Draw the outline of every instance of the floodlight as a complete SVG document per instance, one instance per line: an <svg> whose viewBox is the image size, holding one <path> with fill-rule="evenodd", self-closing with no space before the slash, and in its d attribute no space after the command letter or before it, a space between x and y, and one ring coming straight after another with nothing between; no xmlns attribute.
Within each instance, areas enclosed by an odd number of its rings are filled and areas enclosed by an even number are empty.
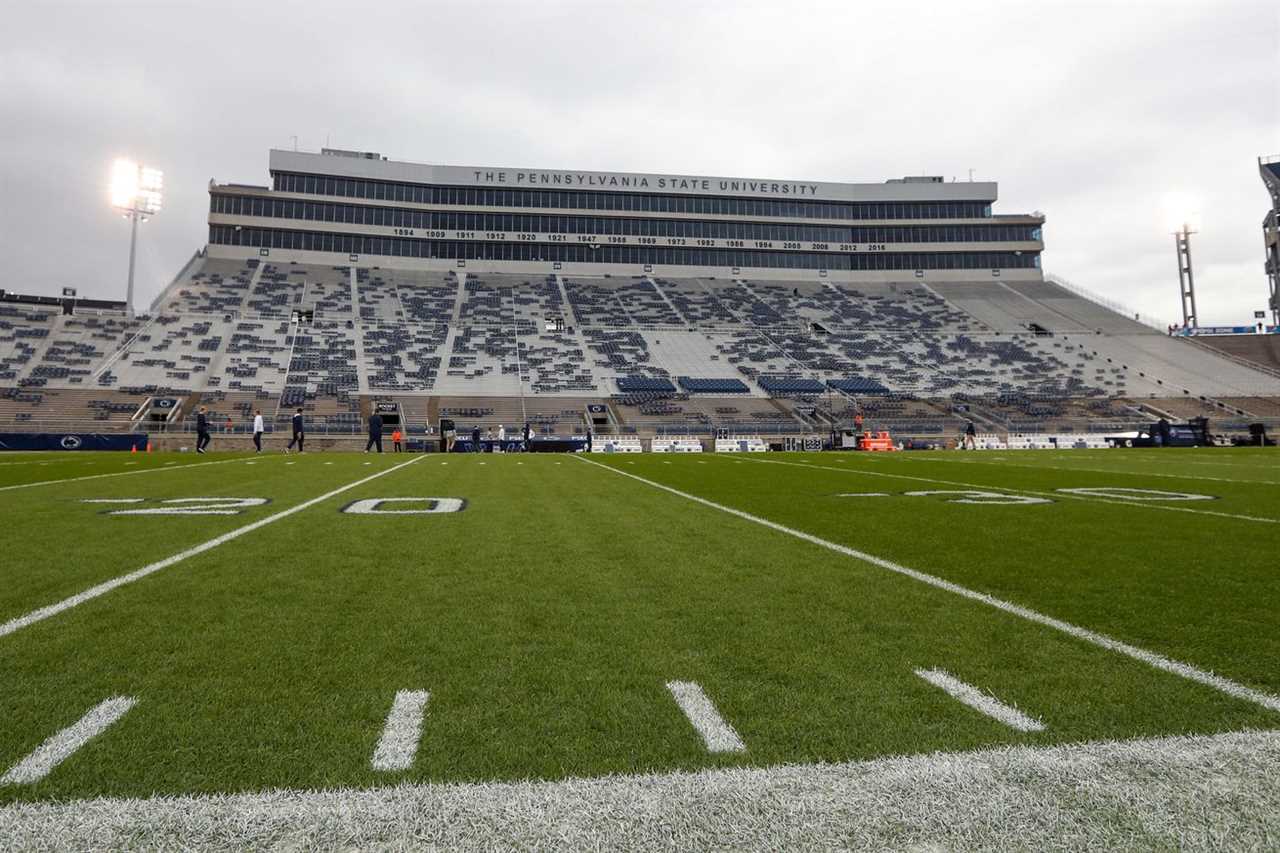
<svg viewBox="0 0 1280 853"><path fill-rule="evenodd" d="M163 182L163 171L151 167L141 165L129 159L119 159L113 164L111 184L111 205L127 213L135 213L145 217L158 213L162 206Z"/></svg>
<svg viewBox="0 0 1280 853"><path fill-rule="evenodd" d="M163 174L161 170L145 166L125 157L115 161L112 167L110 193L111 205L131 220L131 238L128 280L126 296L126 309L129 316L133 315L133 287L136 247L137 224L161 211L163 198Z"/></svg>
<svg viewBox="0 0 1280 853"><path fill-rule="evenodd" d="M1201 206L1199 200L1189 194L1180 192L1172 192L1165 195L1162 201L1162 213L1165 225L1171 231L1186 231L1195 232L1199 230L1201 223Z"/></svg>
<svg viewBox="0 0 1280 853"><path fill-rule="evenodd" d="M119 159L113 164L111 179L111 203L113 207L124 209L131 208L138 191L138 165L132 161L125 159Z"/></svg>

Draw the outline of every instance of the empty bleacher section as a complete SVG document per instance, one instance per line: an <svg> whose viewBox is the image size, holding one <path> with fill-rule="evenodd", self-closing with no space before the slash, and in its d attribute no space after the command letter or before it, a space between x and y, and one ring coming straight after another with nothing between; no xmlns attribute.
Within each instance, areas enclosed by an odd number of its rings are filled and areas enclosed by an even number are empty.
<svg viewBox="0 0 1280 853"><path fill-rule="evenodd" d="M564 286L572 313L578 324L590 327L623 327L631 324L630 318L616 294L617 286L610 278L593 279L573 277L564 279Z"/></svg>
<svg viewBox="0 0 1280 853"><path fill-rule="evenodd" d="M116 393L106 397L96 390L81 390L13 387L0 389L0 428L22 430L36 429L58 431L77 425L96 431L122 429L128 429L133 423L133 418L151 395L135 391Z"/></svg>
<svg viewBox="0 0 1280 853"><path fill-rule="evenodd" d="M221 361L219 375L210 376L208 387L230 390L281 392L284 388L289 368L293 337L290 323L283 319L262 318L241 320L229 328L229 336Z"/></svg>
<svg viewBox="0 0 1280 853"><path fill-rule="evenodd" d="M293 275L301 274L304 284L301 302L301 307L312 310L318 317L337 320L350 318L353 312L351 268L346 266L332 267L292 265L291 270Z"/></svg>
<svg viewBox="0 0 1280 853"><path fill-rule="evenodd" d="M97 375L96 384L104 388L154 385L177 388L205 388L213 375L210 370L224 341L228 336L229 325L218 316L163 313L154 317L129 339L123 350Z"/></svg>
<svg viewBox="0 0 1280 853"><path fill-rule="evenodd" d="M700 279L678 280L668 280L655 277L654 282L657 288L675 309L686 323L692 326L734 324L735 316L707 290L707 283Z"/></svg>
<svg viewBox="0 0 1280 853"><path fill-rule="evenodd" d="M1214 350L1234 359L1243 361L1269 372L1280 374L1280 334L1263 334L1214 335L1191 338L1188 342Z"/></svg>
<svg viewBox="0 0 1280 853"><path fill-rule="evenodd" d="M201 314L223 316L238 313L251 292L251 283L260 266L257 260L239 261L211 258L207 258L194 269L189 277L174 283L156 302L161 312L176 315Z"/></svg>
<svg viewBox="0 0 1280 853"><path fill-rule="evenodd" d="M1007 288L1051 310L1065 318L1067 323L1074 323L1084 328L1111 334L1150 334L1154 331L1141 323L1077 295L1050 281L1021 282L1013 281L1004 284Z"/></svg>
<svg viewBox="0 0 1280 853"><path fill-rule="evenodd" d="M970 316L988 330L996 332L1019 332L1031 330L1032 323L1050 331L1087 331L1087 326L1073 320L1051 308L1008 288L1001 281L980 282L952 282L932 284L930 288L941 298Z"/></svg>
<svg viewBox="0 0 1280 853"><path fill-rule="evenodd" d="M1202 413L1235 421L1280 417L1280 361L1275 336L1189 341L1161 334L1052 282L871 282L631 276L524 275L222 259L199 256L155 302L153 313L131 320L109 310L64 315L45 305L0 302L0 381L6 419L75 417L119 426L147 396L161 391L204 396L237 424L257 405L279 424L300 404L315 429L357 430L373 396L398 402L412 428L422 430L442 417L517 430L527 419L538 433L581 431L585 405L607 405L609 429L707 436L722 428L741 434L798 434L841 426L860 410L871 426L905 433L952 434L971 416L985 429L1064 434L1142 422L1163 413L1180 418ZM99 405L73 405L61 395L83 388Z"/></svg>
<svg viewBox="0 0 1280 853"><path fill-rule="evenodd" d="M305 269L294 267L279 267L266 263L258 277L254 282L244 306L245 311L251 315L264 316L289 316L293 310L300 307L305 284Z"/></svg>

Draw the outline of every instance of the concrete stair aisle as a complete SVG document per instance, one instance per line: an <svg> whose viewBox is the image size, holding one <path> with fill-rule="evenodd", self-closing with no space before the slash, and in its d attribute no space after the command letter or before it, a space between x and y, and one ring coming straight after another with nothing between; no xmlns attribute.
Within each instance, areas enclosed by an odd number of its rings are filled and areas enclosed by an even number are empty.
<svg viewBox="0 0 1280 853"><path fill-rule="evenodd" d="M359 321L360 303L357 270L353 265L349 270L349 275L351 298L353 309L353 324L352 335L356 356L356 361L355 365L358 385L358 391L361 395L370 393L370 389L367 365L365 361L362 329Z"/></svg>

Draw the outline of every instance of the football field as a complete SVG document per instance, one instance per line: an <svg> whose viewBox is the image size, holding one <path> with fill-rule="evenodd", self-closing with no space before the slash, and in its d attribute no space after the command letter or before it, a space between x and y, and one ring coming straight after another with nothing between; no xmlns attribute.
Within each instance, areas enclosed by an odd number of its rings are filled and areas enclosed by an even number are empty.
<svg viewBox="0 0 1280 853"><path fill-rule="evenodd" d="M1094 761L1103 780L1113 744L1136 763L1099 806L1085 781L1067 791L1085 840L1280 844L1280 452L1261 450L1154 450L711 455L11 454L0 458L0 552L0 839L77 843L110 822L118 843L182 839L192 824L152 837L137 826L171 797L250 808L270 791L361 795L409 782L474 797L558 796L528 782L722 779L773 785L775 769L841 772L839 785L880 768L914 768L923 791L939 766L915 763L935 754L985 757L1005 778ZM1163 766L1209 786L1185 795L1204 811L1164 827L1126 822L1147 784L1158 790ZM676 822L699 819L671 792L654 809ZM216 835L205 840L298 841L277 826L258 836ZM957 842L945 827L903 843ZM347 843L388 839L345 826Z"/></svg>

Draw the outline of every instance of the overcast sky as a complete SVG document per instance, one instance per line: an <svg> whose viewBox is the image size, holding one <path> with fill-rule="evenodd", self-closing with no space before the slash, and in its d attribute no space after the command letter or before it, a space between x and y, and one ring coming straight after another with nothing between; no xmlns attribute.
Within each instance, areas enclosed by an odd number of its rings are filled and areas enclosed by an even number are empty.
<svg viewBox="0 0 1280 853"><path fill-rule="evenodd" d="M85 296L123 298L129 228L106 204L110 162L129 155L165 170L167 208L140 234L137 303L146 306L207 239L207 180L267 183L267 149L331 145L431 163L863 181L923 173L1000 182L999 213L1046 213L1044 269L1166 322L1179 318L1171 205L1200 217L1193 249L1202 324L1247 322L1266 302L1260 222L1268 206L1255 158L1280 153L1280 4L1272 0L1197 2L836 3L768 2L394 2L54 2L6 3L0 35L0 232L4 250L4 289L51 294L70 284Z"/></svg>

